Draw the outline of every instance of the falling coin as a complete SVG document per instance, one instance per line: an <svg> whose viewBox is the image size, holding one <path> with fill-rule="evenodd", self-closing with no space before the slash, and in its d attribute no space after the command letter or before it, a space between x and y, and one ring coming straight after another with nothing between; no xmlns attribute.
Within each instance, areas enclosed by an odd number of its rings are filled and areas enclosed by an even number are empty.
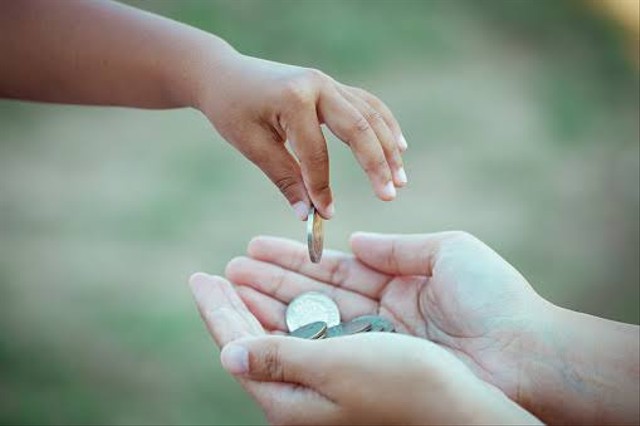
<svg viewBox="0 0 640 426"><path fill-rule="evenodd" d="M324 338L327 330L327 323L322 321L317 321L305 325L295 330L289 334L290 336L307 339L319 339Z"/></svg>
<svg viewBox="0 0 640 426"><path fill-rule="evenodd" d="M310 260L314 263L320 262L323 250L323 242L324 238L323 233L323 220L317 212L315 207L311 206L307 221L307 241Z"/></svg>
<svg viewBox="0 0 640 426"><path fill-rule="evenodd" d="M338 307L332 299L322 293L310 291L302 294L293 299L286 308L285 319L288 330L291 332L303 326L314 322L321 321L326 322L328 327L332 327L340 324L340 315Z"/></svg>

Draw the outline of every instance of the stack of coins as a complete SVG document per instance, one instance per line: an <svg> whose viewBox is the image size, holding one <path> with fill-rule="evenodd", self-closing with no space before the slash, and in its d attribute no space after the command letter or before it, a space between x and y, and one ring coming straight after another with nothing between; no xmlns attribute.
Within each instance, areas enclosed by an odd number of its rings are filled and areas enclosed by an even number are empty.
<svg viewBox="0 0 640 426"><path fill-rule="evenodd" d="M286 323L290 336L308 339L321 339L366 332L395 332L395 327L390 321L383 317L376 315L364 315L345 322L340 322L340 314L337 306L331 298L319 292L308 292L300 295L291 301L286 310Z"/></svg>

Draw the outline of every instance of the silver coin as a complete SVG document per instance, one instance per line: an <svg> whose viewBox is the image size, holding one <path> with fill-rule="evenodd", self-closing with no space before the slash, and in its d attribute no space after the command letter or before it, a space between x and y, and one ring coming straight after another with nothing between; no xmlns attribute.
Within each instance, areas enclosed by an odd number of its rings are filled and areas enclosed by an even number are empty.
<svg viewBox="0 0 640 426"><path fill-rule="evenodd" d="M291 301L287 307L285 320L289 331L293 331L303 326L314 322L321 321L326 322L328 327L332 327L340 324L340 315L338 307L332 299L322 293L316 292L307 292L298 296Z"/></svg>
<svg viewBox="0 0 640 426"><path fill-rule="evenodd" d="M376 318L372 318L368 316L364 316L355 318L350 321L341 324L342 328L342 333L345 335L355 334L369 331L377 320Z"/></svg>
<svg viewBox="0 0 640 426"><path fill-rule="evenodd" d="M389 332L395 332L395 327L392 322L383 317L379 316L378 316L375 321L372 322L372 325L370 331Z"/></svg>
<svg viewBox="0 0 640 426"><path fill-rule="evenodd" d="M311 206L308 216L306 228L307 234L307 241L309 256L312 263L319 263L322 257L324 237L323 224L323 220L317 212L314 206Z"/></svg>
<svg viewBox="0 0 640 426"><path fill-rule="evenodd" d="M328 338L338 337L344 335L342 324L338 324L338 325L328 328L325 334L325 337Z"/></svg>
<svg viewBox="0 0 640 426"><path fill-rule="evenodd" d="M352 321L356 321L369 322L371 325L369 329L364 332L371 331L373 332L378 331L391 332L395 332L395 327L392 322L385 318L381 316L377 315L364 315L353 319Z"/></svg>
<svg viewBox="0 0 640 426"><path fill-rule="evenodd" d="M324 338L327 331L327 323L320 321L310 323L298 328L289 334L290 336L295 337L309 339L320 339Z"/></svg>

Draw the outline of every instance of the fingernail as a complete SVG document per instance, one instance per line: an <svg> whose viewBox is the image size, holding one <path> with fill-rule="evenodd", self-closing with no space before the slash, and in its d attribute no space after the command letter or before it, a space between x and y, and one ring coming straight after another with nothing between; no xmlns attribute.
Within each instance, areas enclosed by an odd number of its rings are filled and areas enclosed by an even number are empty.
<svg viewBox="0 0 640 426"><path fill-rule="evenodd" d="M331 203L327 208L327 212L328 218L332 218L335 213L335 206L333 202L331 202Z"/></svg>
<svg viewBox="0 0 640 426"><path fill-rule="evenodd" d="M301 201L294 203L292 206L297 217L301 220L305 220L308 216L309 208L305 202Z"/></svg>
<svg viewBox="0 0 640 426"><path fill-rule="evenodd" d="M402 151L406 150L408 147L408 145L405 138L403 134L401 134L399 140L399 146Z"/></svg>
<svg viewBox="0 0 640 426"><path fill-rule="evenodd" d="M406 173L404 168L402 166L401 168L397 170L397 180L403 185L407 184L408 181Z"/></svg>
<svg viewBox="0 0 640 426"><path fill-rule="evenodd" d="M234 375L246 374L249 370L249 355L247 350L241 345L231 343L224 347L221 353L221 362L223 367L230 373Z"/></svg>
<svg viewBox="0 0 640 426"><path fill-rule="evenodd" d="M391 199L395 198L396 194L396 190L394 185L392 181L389 181L385 186L382 191L381 194L383 197L387 199Z"/></svg>

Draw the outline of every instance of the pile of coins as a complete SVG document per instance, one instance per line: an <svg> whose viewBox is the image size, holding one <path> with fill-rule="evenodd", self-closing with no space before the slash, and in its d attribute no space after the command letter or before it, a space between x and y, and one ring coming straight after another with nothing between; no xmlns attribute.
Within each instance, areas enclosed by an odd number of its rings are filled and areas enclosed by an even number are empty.
<svg viewBox="0 0 640 426"><path fill-rule="evenodd" d="M385 332L395 332L395 326L388 320L378 315L363 315L346 322L341 322L339 310L334 301L324 294L317 292L306 292L293 299L289 304L286 310L286 323L290 336L308 339L321 339L366 332L380 331Z"/></svg>

